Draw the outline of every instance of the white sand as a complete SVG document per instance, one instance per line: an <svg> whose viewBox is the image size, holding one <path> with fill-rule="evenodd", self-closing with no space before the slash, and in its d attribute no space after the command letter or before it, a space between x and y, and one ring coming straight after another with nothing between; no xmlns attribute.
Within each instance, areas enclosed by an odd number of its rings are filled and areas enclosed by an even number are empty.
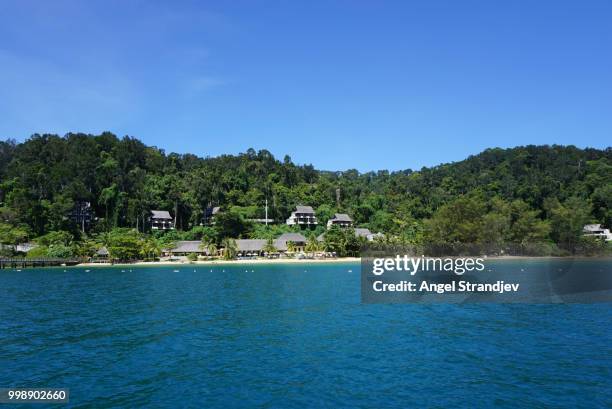
<svg viewBox="0 0 612 409"><path fill-rule="evenodd" d="M148 262L142 261L126 264L118 263L112 265L116 266L135 266L142 265L146 266L167 265L209 265L232 264L310 264L341 263L357 263L361 261L361 259L356 257L347 257L345 258L321 259L260 259L238 260L216 260L182 261L150 261ZM111 263L82 263L78 266L89 266L93 267L98 266L111 266Z"/></svg>

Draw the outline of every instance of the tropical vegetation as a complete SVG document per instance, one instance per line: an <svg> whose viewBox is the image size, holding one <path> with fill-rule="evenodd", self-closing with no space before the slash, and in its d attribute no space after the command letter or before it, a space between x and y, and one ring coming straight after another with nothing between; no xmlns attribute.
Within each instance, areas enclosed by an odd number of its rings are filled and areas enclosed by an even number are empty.
<svg viewBox="0 0 612 409"><path fill-rule="evenodd" d="M313 206L320 222L316 230L307 233L309 252L319 248L344 254L356 254L361 241L345 231L334 229L327 232L321 244L312 239L325 231L325 222L336 213L349 213L358 226L385 233L386 240L411 244L434 243L510 243L545 243L547 254L571 254L592 243L581 235L585 223L598 223L612 227L612 149L582 149L572 146L526 146L509 149L492 148L459 162L416 170L359 172L353 169L341 171L320 171L309 165L296 165L288 155L279 160L266 150L204 158L191 154L166 153L163 149L146 145L134 137L121 138L106 132L99 135L72 133L66 135L36 134L20 144L12 140L0 141L0 243L3 253L12 251L12 245L29 241L39 244L32 254L53 256L88 256L104 245L115 259L156 258L163 248L179 240L200 240L211 249L224 248L234 238L257 238L269 240L297 228L284 225L284 221L298 203ZM148 219L152 209L168 210L173 216L177 229L169 232L151 232ZM77 224L69 215L76 203L89 202L94 219L86 226ZM214 225L204 225L203 220L207 207L222 206ZM248 220L263 218L266 199L269 204L268 216L277 222L269 227ZM231 247L223 256L232 255Z"/></svg>

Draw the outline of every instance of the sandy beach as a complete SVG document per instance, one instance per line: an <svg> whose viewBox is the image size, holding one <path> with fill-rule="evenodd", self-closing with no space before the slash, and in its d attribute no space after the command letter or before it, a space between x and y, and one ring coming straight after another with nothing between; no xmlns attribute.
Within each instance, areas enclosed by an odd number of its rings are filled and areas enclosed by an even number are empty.
<svg viewBox="0 0 612 409"><path fill-rule="evenodd" d="M341 263L358 263L362 260L357 257L347 257L345 258L321 259L255 259L233 260L208 260L188 261L184 260L174 261L143 261L131 263L117 263L113 264L107 263L82 263L77 266L97 267L98 266L147 266L170 265L205 265L250 264L248 265L257 264L318 264Z"/></svg>
<svg viewBox="0 0 612 409"><path fill-rule="evenodd" d="M77 266L97 267L95 266L140 266L181 265L200 265L245 264L253 265L254 264L314 264L347 263L360 263L362 258L356 257L347 257L345 258L319 259L254 259L232 260L204 260L192 261L182 260L170 261L166 260L162 261L142 261L131 263L82 263ZM610 256L598 257L567 257L545 256L540 257L534 256L481 256L485 260L536 260L559 259L577 258L594 259L612 259Z"/></svg>

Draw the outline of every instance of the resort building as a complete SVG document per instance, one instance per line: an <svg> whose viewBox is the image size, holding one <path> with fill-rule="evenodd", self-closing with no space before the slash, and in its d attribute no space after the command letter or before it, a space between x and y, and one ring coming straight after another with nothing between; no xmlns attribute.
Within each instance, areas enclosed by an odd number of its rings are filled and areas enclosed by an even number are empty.
<svg viewBox="0 0 612 409"><path fill-rule="evenodd" d="M174 247L165 249L162 250L162 254L168 256L186 256L190 254L203 255L208 255L208 250L202 246L202 241L196 240L190 241L177 241Z"/></svg>
<svg viewBox="0 0 612 409"><path fill-rule="evenodd" d="M584 226L583 231L583 235L589 237L597 237L602 239L606 241L612 241L612 234L609 229L604 228L599 224L589 224Z"/></svg>
<svg viewBox="0 0 612 409"><path fill-rule="evenodd" d="M302 234L296 233L283 233L279 238L275 240L275 247L280 251L284 252L288 250L288 243L292 243L295 252L303 252L306 245L307 239Z"/></svg>
<svg viewBox="0 0 612 409"><path fill-rule="evenodd" d="M264 248L268 240L262 239L237 239L236 242L238 253L238 257L249 257L264 256Z"/></svg>
<svg viewBox="0 0 612 409"><path fill-rule="evenodd" d="M318 223L313 208L310 206L296 206L296 209L286 221L286 225L296 225L309 227L312 226L316 226Z"/></svg>
<svg viewBox="0 0 612 409"><path fill-rule="evenodd" d="M336 213L333 218L329 219L327 223L327 228L329 229L333 226L335 225L343 228L347 228L352 227L353 223L353 222L349 215L347 214L340 214Z"/></svg>
<svg viewBox="0 0 612 409"><path fill-rule="evenodd" d="M168 211L156 210L152 210L150 219L151 225L151 230L169 230L174 229L174 225L173 220Z"/></svg>

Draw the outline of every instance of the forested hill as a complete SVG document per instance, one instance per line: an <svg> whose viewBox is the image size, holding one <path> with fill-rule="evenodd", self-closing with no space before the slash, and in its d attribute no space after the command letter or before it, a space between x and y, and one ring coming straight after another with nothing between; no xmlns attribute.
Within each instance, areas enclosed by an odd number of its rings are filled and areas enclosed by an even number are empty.
<svg viewBox="0 0 612 409"><path fill-rule="evenodd" d="M200 224L205 210L210 205L221 206L247 219L263 217L265 199L269 201L269 216L282 223L297 204L312 205L323 223L336 212L349 213L358 225L409 240L419 240L424 234L439 240L483 239L478 237L466 237L491 228L484 216L496 214L505 225L502 235L517 235L515 223L526 223L525 230L542 229L541 234L558 242L563 240L554 219L567 214L581 216L572 223L595 222L609 226L612 222L612 149L580 149L573 146L530 146L507 149L490 149L459 162L413 171L359 173L354 170L331 172L318 171L310 165L296 166L288 156L279 160L266 150L203 158L192 155L168 154L131 137L119 138L109 132L99 135L69 134L63 137L52 135L35 135L23 143L11 141L0 142L0 209L4 226L25 229L30 239L55 230L77 231L66 216L76 201L90 201L98 219L93 231L122 227L132 227L153 209L169 210L176 217L178 229L187 230ZM467 230L459 224L472 223Z"/></svg>

